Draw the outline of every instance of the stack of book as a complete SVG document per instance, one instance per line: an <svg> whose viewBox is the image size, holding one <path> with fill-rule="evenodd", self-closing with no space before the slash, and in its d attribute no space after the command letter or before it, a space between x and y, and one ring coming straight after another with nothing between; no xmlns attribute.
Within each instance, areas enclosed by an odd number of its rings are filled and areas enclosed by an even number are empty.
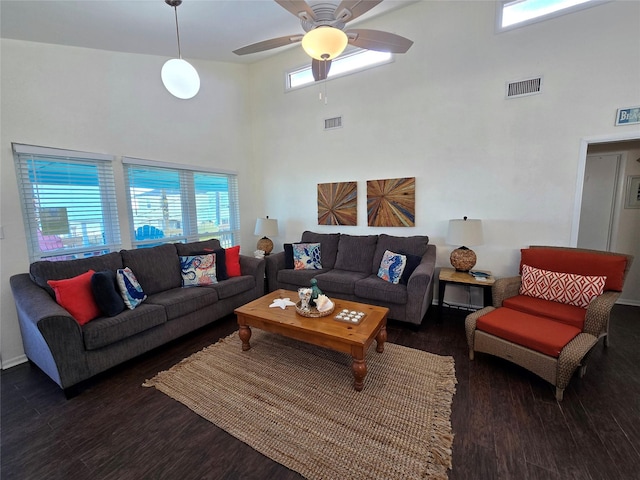
<svg viewBox="0 0 640 480"><path fill-rule="evenodd" d="M491 275L488 273L480 271L469 271L469 274L473 276L475 280L480 281L486 281Z"/></svg>

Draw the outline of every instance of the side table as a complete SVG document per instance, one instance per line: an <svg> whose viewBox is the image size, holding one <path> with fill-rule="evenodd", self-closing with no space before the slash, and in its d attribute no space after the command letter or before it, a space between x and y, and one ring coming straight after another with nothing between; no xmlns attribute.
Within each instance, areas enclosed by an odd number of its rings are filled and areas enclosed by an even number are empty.
<svg viewBox="0 0 640 480"><path fill-rule="evenodd" d="M466 272L461 272L457 271L453 268L441 268L439 275L438 315L438 322L442 321L441 320L446 286L450 283L483 288L483 306L491 305L492 301L491 288L495 281L494 277L490 276L483 280L476 279L474 276ZM492 273L483 269L483 273L491 274Z"/></svg>

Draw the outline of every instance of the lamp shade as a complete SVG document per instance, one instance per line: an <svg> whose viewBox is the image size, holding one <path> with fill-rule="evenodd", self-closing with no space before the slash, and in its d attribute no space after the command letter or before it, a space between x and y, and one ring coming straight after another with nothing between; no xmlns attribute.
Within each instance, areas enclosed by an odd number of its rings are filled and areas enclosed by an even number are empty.
<svg viewBox="0 0 640 480"><path fill-rule="evenodd" d="M256 221L254 235L267 237L270 236L278 236L278 225L276 219L272 219L268 218L258 218Z"/></svg>
<svg viewBox="0 0 640 480"><path fill-rule="evenodd" d="M163 66L161 72L162 81L166 89L174 96L181 99L189 99L194 97L198 92L200 88L200 78L195 68L188 62L180 58L175 58L167 61Z"/></svg>
<svg viewBox="0 0 640 480"><path fill-rule="evenodd" d="M302 40L302 46L306 53L311 57L318 60L331 60L340 55L346 47L348 42L348 37L343 31L334 27L326 26L320 26L306 33Z"/></svg>
<svg viewBox="0 0 640 480"><path fill-rule="evenodd" d="M483 233L481 220L477 219L468 219L465 216L464 219L453 219L449 221L449 225L447 237L447 244L463 246L468 246L483 245Z"/></svg>

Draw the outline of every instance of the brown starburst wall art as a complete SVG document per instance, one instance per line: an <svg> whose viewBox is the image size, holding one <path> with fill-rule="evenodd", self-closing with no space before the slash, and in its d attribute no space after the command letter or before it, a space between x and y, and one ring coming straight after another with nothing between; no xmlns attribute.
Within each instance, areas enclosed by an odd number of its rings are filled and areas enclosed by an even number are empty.
<svg viewBox="0 0 640 480"><path fill-rule="evenodd" d="M318 184L317 189L318 221L318 225L344 225L353 226L357 225L357 182L340 182L336 183L330 183Z"/></svg>
<svg viewBox="0 0 640 480"><path fill-rule="evenodd" d="M367 181L367 206L368 226L389 227L410 227L415 226L415 177Z"/></svg>

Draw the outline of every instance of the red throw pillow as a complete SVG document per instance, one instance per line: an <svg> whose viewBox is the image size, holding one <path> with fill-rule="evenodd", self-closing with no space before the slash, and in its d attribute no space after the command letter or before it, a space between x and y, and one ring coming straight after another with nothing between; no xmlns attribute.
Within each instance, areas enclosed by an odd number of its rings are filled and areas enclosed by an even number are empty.
<svg viewBox="0 0 640 480"><path fill-rule="evenodd" d="M84 325L101 314L99 308L94 299L91 286L91 279L95 270L89 270L88 272L72 278L60 280L48 280L48 285L54 290L57 303L66 309L75 319L80 325Z"/></svg>
<svg viewBox="0 0 640 480"><path fill-rule="evenodd" d="M229 277L240 276L242 275L241 272L239 260L239 256L240 246L236 246L225 249L225 253L227 274Z"/></svg>

